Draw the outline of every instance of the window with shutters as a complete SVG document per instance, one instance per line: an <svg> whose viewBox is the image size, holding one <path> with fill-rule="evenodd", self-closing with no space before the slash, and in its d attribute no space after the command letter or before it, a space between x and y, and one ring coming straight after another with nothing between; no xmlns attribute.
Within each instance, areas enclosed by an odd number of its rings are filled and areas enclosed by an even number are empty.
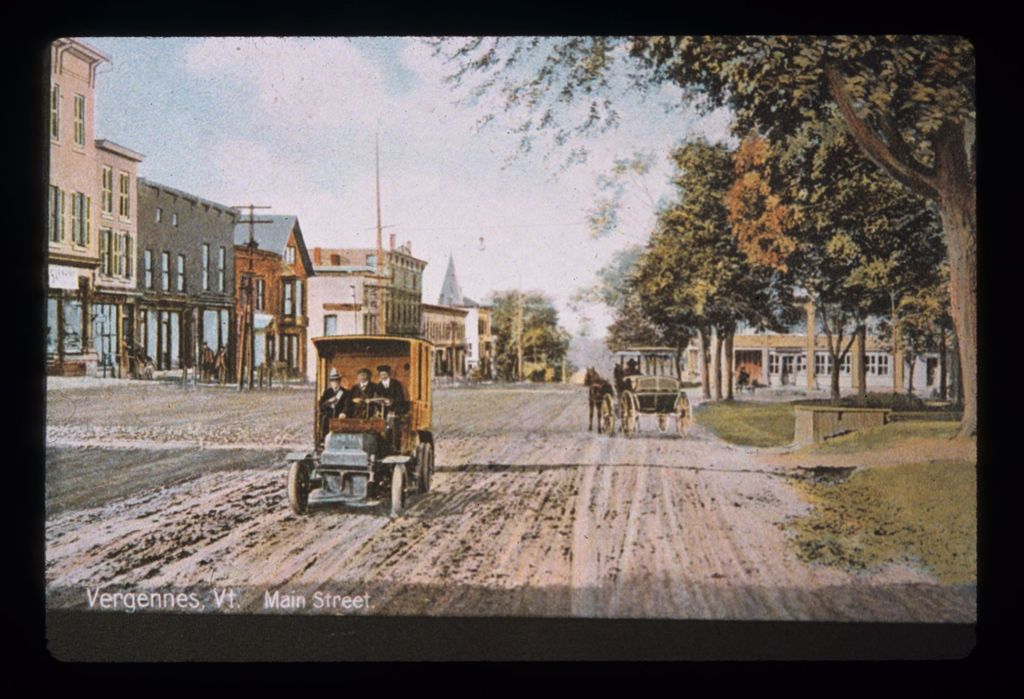
<svg viewBox="0 0 1024 699"><path fill-rule="evenodd" d="M100 268L101 274L108 276L112 275L112 243L111 245L112 231L109 229L101 229L100 234Z"/></svg>
<svg viewBox="0 0 1024 699"><path fill-rule="evenodd" d="M126 173L119 173L119 215L126 219L130 218L130 176Z"/></svg>
<svg viewBox="0 0 1024 699"><path fill-rule="evenodd" d="M50 115L51 119L50 128L50 134L52 139L59 141L60 135L60 85L54 84L51 89L51 110Z"/></svg>
<svg viewBox="0 0 1024 699"><path fill-rule="evenodd" d="M74 143L79 146L84 146L86 138L85 134L86 130L85 119L86 106L85 101L85 96L76 94L74 101Z"/></svg>
<svg viewBox="0 0 1024 699"><path fill-rule="evenodd" d="M112 168L108 166L102 167L101 188L101 209L103 213L113 213L113 172Z"/></svg>
<svg viewBox="0 0 1024 699"><path fill-rule="evenodd" d="M49 214L48 219L49 241L58 243L64 240L65 234L65 192L52 184L49 188Z"/></svg>

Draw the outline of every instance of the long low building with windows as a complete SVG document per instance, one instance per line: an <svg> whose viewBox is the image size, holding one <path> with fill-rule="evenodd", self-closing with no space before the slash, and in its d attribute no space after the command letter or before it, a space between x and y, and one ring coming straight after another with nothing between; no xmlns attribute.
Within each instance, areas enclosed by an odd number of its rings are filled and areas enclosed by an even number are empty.
<svg viewBox="0 0 1024 699"><path fill-rule="evenodd" d="M733 379L737 380L741 371L745 371L751 385L814 393L830 391L832 359L826 335L820 333L808 334L806 328L816 328L814 305L805 304L805 320L792 327L788 333L740 331L733 338ZM949 369L938 352L918 356L912 364L900 353L894 356L889 343L881 341L868 332L864 349L866 386L869 392L905 392L911 387L917 395L925 398L940 397L942 386L950 384ZM840 365L840 390L845 393L859 390L857 364L860 339L855 336ZM696 381L701 379L699 342L695 339L690 342L683 359L685 379ZM848 336L843 342L844 350L849 340ZM946 382L941 374L946 370Z"/></svg>

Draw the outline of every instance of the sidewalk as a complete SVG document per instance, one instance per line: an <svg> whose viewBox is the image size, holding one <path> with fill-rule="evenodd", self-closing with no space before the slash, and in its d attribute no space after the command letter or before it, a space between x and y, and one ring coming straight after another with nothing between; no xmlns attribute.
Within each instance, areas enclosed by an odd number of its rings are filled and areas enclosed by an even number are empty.
<svg viewBox="0 0 1024 699"><path fill-rule="evenodd" d="M73 377L51 376L46 377L46 390L62 390L111 387L130 389L134 387L149 386L182 386L180 372L159 372L157 376L152 380L91 377ZM239 390L236 382L222 384L201 382L195 385L190 378L183 387L190 389L200 388L206 389ZM270 390L287 389L310 389L314 384L305 381L295 380L284 382L276 381ZM255 382L252 391L269 390L265 382L262 389Z"/></svg>

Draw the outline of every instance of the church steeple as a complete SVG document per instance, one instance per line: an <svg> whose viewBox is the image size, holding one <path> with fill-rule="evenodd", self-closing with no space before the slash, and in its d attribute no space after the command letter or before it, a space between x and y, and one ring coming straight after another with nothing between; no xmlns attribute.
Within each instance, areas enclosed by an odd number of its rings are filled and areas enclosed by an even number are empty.
<svg viewBox="0 0 1024 699"><path fill-rule="evenodd" d="M464 306L464 299L456 275L453 258L450 253L446 273L438 303L441 305L454 306Z"/></svg>

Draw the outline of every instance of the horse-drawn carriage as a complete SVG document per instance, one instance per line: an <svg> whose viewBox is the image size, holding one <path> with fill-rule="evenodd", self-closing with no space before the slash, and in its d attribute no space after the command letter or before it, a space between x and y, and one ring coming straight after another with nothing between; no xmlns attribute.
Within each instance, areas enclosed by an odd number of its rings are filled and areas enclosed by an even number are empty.
<svg viewBox="0 0 1024 699"><path fill-rule="evenodd" d="M667 433L673 421L679 435L686 435L692 416L690 402L682 386L676 361L676 352L671 348L652 347L621 350L615 353L614 377L612 382L600 380L594 371L593 378L587 380L590 386L592 410L596 408L598 415L598 431L614 437L617 422L623 435L632 436L639 432L641 415L656 416L658 432Z"/></svg>
<svg viewBox="0 0 1024 699"><path fill-rule="evenodd" d="M317 355L317 386L314 419L314 450L288 454L289 467L288 490L290 508L297 514L304 514L312 505L337 504L364 507L386 507L394 517L403 513L408 494L429 492L434 466L434 446L431 428L432 370L431 343L414 338L379 336L332 336L312 339ZM392 378L405 387L406 401L402 410L392 412L387 399L379 397L363 398L354 414L336 418L320 412L324 409L319 399L327 385L330 372L335 369L344 378L352 381L362 367L374 367L380 364L389 364Z"/></svg>

